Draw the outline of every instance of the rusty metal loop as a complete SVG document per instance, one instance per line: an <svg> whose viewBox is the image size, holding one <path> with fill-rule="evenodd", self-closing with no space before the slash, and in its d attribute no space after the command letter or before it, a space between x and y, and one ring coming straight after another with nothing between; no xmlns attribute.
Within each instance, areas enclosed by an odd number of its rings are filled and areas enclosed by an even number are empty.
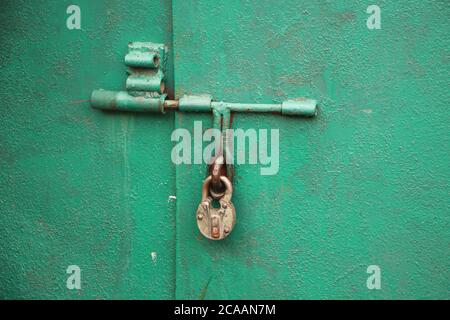
<svg viewBox="0 0 450 320"><path fill-rule="evenodd" d="M233 175L233 169L232 165L225 164L225 160L223 155L218 155L215 159L213 163L209 166L208 173L212 176L212 180L209 188L210 194L215 200L222 198L226 191L226 187L220 179L221 176L226 176L232 183Z"/></svg>
<svg viewBox="0 0 450 320"><path fill-rule="evenodd" d="M213 177L210 174L204 181L202 187L202 201L208 201L208 199L210 191L209 187L211 183ZM228 194L229 196L229 200L231 200L231 197L233 190L232 184L230 180L225 176L220 176L220 181L225 185L226 189L225 193L223 194Z"/></svg>

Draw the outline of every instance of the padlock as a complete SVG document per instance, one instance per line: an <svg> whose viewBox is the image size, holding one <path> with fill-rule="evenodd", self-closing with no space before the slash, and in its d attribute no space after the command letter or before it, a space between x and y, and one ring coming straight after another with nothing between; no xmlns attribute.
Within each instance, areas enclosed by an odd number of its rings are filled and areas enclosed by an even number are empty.
<svg viewBox="0 0 450 320"><path fill-rule="evenodd" d="M213 199L209 195L209 187L212 177L211 175L204 180L202 191L202 200L197 209L197 224L200 231L206 238L213 240L219 240L223 239L229 235L233 229L236 219L236 212L231 200L233 190L231 181L227 177L223 176L220 177L226 188L224 195L218 201L220 206L218 208L214 208L212 204Z"/></svg>

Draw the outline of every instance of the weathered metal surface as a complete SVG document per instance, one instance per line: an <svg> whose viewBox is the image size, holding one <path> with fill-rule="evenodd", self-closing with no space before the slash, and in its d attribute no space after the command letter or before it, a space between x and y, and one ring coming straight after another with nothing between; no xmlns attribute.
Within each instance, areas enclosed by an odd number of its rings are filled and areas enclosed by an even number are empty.
<svg viewBox="0 0 450 320"><path fill-rule="evenodd" d="M159 93L159 94L164 93L165 86L163 81L159 75L145 75L141 74L139 75L129 76L126 81L126 89L129 91L151 91Z"/></svg>
<svg viewBox="0 0 450 320"><path fill-rule="evenodd" d="M128 52L125 57L125 64L129 67L128 70L129 75L126 81L126 89L130 95L137 96L150 96L157 97L165 92L165 85L164 81L167 62L167 49L166 45L149 42L130 42L128 45Z"/></svg>
<svg viewBox="0 0 450 320"><path fill-rule="evenodd" d="M210 93L217 100L260 103L280 102L295 97L313 97L320 102L319 116L311 119L282 118L268 114L234 114L233 128L279 129L280 169L276 176L261 176L257 165L239 165L235 171L233 202L238 210L237 222L231 236L219 242L210 241L197 233L197 240L193 240L196 223L190 214L198 205L192 201L192 188L201 188L205 165L177 166L177 298L254 298L342 298L346 299L401 298L448 298L450 283L448 254L450 201L448 195L450 177L448 149L450 125L449 108L449 46L448 18L450 8L447 1L381 1L382 30L367 30L367 1L277 1L211 1L203 0L192 2L173 0L176 96ZM200 118L207 128L211 120L207 114L176 113L176 126L190 130ZM367 265L379 265L382 273L381 290L367 290Z"/></svg>
<svg viewBox="0 0 450 320"><path fill-rule="evenodd" d="M148 0L111 1L76 0L81 12L81 30L68 30L66 26L66 8L74 2L46 0L16 1L1 1L0 20L0 75L7 80L0 88L0 146L0 298L103 299L158 299L174 297L175 218L175 170L170 157L171 148L170 135L173 129L173 115L147 117L138 114L95 112L88 106L92 88L124 89L126 76L124 59L130 39L148 39L171 45L171 3ZM70 290L65 286L69 275L66 271L70 264L81 268L81 290ZM167 77L168 88L173 88L170 62Z"/></svg>
<svg viewBox="0 0 450 320"><path fill-rule="evenodd" d="M367 1L279 1L275 7L272 1L178 1L156 3L152 0L104 1L77 0L82 12L82 30L66 30L64 12L71 2L3 0L0 12L1 74L6 81L0 89L1 101L0 200L0 298L172 298L202 298L363 298L448 298L449 294L449 152L449 60L448 3L444 1L382 1L382 30L368 30L365 25ZM150 39L172 46L172 13L176 56L177 97L208 92L220 101L279 102L297 96L315 97L320 101L321 116L304 121L267 115L241 114L233 118L233 128L280 129L280 173L275 176L260 176L258 166L241 165L236 173L234 201L239 208L239 218L230 238L216 243L202 238L192 217L205 169L205 165L175 166L170 163L172 114L145 116L129 113L112 114L89 110L89 97L93 88L123 89L126 77L122 64L129 39ZM193 121L203 120L205 128L212 122L209 114L176 114L175 126L193 130ZM368 290L366 267L371 263L382 267L382 290ZM67 290L67 265L80 265L82 290ZM173 100L172 64L168 63L166 93ZM175 109L178 102L166 99L165 108Z"/></svg>
<svg viewBox="0 0 450 320"><path fill-rule="evenodd" d="M221 130L220 145L220 150L217 150L213 164L207 171L212 174L205 180L202 191L202 202L197 210L198 226L202 234L209 239L218 240L224 239L231 231L236 219L234 208L231 201L233 170L232 161L228 160L230 155L227 130L231 128L231 112L277 112L285 115L316 116L317 101L311 99L289 100L279 104L261 104L241 103L213 102L210 95L185 95L176 102L172 101L165 103L166 95L154 97L154 93L159 94L164 91L161 78L157 76L164 74L159 62L159 53L151 54L147 51L155 46L151 43L129 43L130 51L125 58L126 64L147 67L142 61L153 60L155 64L151 67L161 69L156 75L144 74L133 69L126 82L127 92L119 91L94 90L90 101L93 108L108 110L145 112L159 112L164 113L165 109L191 112L211 112L213 117L213 128ZM211 199L219 200L221 208L217 209L211 206ZM142 91L143 95L135 95L134 90ZM157 47L166 49L162 44Z"/></svg>
<svg viewBox="0 0 450 320"><path fill-rule="evenodd" d="M283 115L310 116L315 116L317 113L317 101L310 99L300 99L298 100L288 100L283 102L281 106L281 112Z"/></svg>
<svg viewBox="0 0 450 320"><path fill-rule="evenodd" d="M296 100L287 100L280 104L248 103L234 103L219 101L221 102L212 101L211 96L204 95L202 96L184 95L179 100L178 110L186 112L209 112L213 110L218 110L221 115L226 111L230 112L271 113L282 113L283 115L300 116L311 117L317 115L317 100L303 98Z"/></svg>
<svg viewBox="0 0 450 320"><path fill-rule="evenodd" d="M131 67L156 69L161 67L165 60L165 49L164 45L145 42L132 42L128 44L129 50L125 57L125 64Z"/></svg>
<svg viewBox="0 0 450 320"><path fill-rule="evenodd" d="M221 178L223 176L227 177L232 182L232 176L227 170L225 163L225 158L220 149L219 153L220 155L215 158L212 164L208 167L208 172L211 177L211 181L209 187L209 193L213 199L218 199L222 197L225 193L226 189L225 185L222 183Z"/></svg>
<svg viewBox="0 0 450 320"><path fill-rule="evenodd" d="M212 97L208 95L200 95L192 96L184 95L179 99L178 110L185 112L210 112L212 111L211 106Z"/></svg>
<svg viewBox="0 0 450 320"><path fill-rule="evenodd" d="M211 240L221 240L227 237L232 231L236 221L236 211L231 201L233 190L233 188L230 180L224 176L219 177L226 187L226 190L223 195L218 201L219 205L217 208L212 205L213 200L209 195L210 184L212 181L212 176L208 176L205 180L202 187L202 199L197 209L196 218L198 227L202 235Z"/></svg>
<svg viewBox="0 0 450 320"><path fill-rule="evenodd" d="M164 113L166 96L165 92L164 78L165 68L167 63L166 59L167 47L162 44L157 44L149 42L130 42L128 46L129 51L125 58L125 62L128 66L132 66L128 70L129 75L126 81L126 87L127 91L94 90L91 95L91 106L98 109L137 112L157 112ZM170 105L175 107L175 104Z"/></svg>
<svg viewBox="0 0 450 320"><path fill-rule="evenodd" d="M90 103L93 108L108 110L126 111L135 112L155 112L164 113L164 103L166 96L164 94L158 97L134 96L125 91L94 90L91 95Z"/></svg>

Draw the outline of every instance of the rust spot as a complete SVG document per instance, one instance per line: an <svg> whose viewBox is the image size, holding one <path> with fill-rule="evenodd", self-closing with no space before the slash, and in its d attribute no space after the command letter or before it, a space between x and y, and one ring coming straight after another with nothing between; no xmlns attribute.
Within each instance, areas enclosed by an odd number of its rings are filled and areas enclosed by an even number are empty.
<svg viewBox="0 0 450 320"><path fill-rule="evenodd" d="M174 110L178 109L179 101L177 100L165 100L164 103L164 108L168 110Z"/></svg>
<svg viewBox="0 0 450 320"><path fill-rule="evenodd" d="M341 18L344 20L351 20L355 18L355 13L353 12L345 12L341 14Z"/></svg>
<svg viewBox="0 0 450 320"><path fill-rule="evenodd" d="M220 236L220 232L218 227L213 227L212 230L211 234L213 238L219 238Z"/></svg>

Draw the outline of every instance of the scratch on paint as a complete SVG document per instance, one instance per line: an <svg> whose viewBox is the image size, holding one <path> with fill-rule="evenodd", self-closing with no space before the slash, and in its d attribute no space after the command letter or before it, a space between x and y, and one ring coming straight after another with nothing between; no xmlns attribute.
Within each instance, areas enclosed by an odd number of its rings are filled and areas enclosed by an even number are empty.
<svg viewBox="0 0 450 320"><path fill-rule="evenodd" d="M153 262L156 262L157 258L157 253L155 252L151 252L151 257Z"/></svg>
<svg viewBox="0 0 450 320"><path fill-rule="evenodd" d="M176 196L170 195L168 198L168 203L172 201L175 201L176 200Z"/></svg>
<svg viewBox="0 0 450 320"><path fill-rule="evenodd" d="M204 288L202 288L202 289L199 296L199 300L204 300L207 292L208 288L213 276L211 275L206 284Z"/></svg>

